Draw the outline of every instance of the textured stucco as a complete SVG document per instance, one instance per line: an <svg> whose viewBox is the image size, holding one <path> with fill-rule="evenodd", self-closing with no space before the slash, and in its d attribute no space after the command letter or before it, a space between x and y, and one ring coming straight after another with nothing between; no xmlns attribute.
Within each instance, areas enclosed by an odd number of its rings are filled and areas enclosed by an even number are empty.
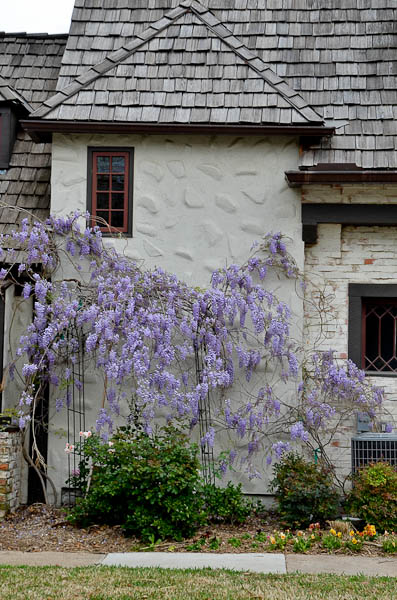
<svg viewBox="0 0 397 600"><path fill-rule="evenodd" d="M253 241L269 230L281 230L294 239L293 250L299 261L303 259L300 229L300 195L288 187L284 179L284 171L296 165L298 148L294 139L257 137L205 136L63 136L56 134L53 143L51 212L64 214L76 209L87 210L87 146L120 146L133 147L135 152L133 215L133 236L125 247L127 254L142 261L148 266L161 265L175 272L189 283L206 284L213 269L225 264L225 260L243 260ZM126 244L116 242L121 250Z"/></svg>
<svg viewBox="0 0 397 600"><path fill-rule="evenodd" d="M85 211L87 199L87 146L121 146L134 148L133 238L107 241L147 267L160 266L176 274L188 283L203 286L208 285L211 272L220 266L247 259L252 243L268 231L281 231L290 237L289 249L303 267L303 245L301 235L300 194L288 187L284 179L284 171L296 167L298 156L297 140L282 138L215 136L91 136L85 135L65 136L56 134L53 141L52 184L52 213L65 214L77 209ZM59 489L65 483L67 462L64 451L66 438L65 412L55 413L53 401L50 413L49 472ZM93 427L102 397L103 389L97 373L91 370L86 373L86 427ZM301 323L302 309L300 302L296 300L294 282L283 284L278 281L274 283L280 296L292 305L296 319ZM260 480L253 484L241 476L246 492L267 492L266 482Z"/></svg>

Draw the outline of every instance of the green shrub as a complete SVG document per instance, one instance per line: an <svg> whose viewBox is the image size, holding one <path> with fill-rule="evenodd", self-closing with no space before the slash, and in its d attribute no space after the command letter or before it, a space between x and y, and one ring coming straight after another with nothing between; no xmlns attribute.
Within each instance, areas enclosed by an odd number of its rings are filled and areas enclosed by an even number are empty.
<svg viewBox="0 0 397 600"><path fill-rule="evenodd" d="M244 523L252 510L252 503L244 497L241 491L241 484L234 485L230 482L223 488L208 484L204 486L203 490L205 510L210 521L222 521L226 523Z"/></svg>
<svg viewBox="0 0 397 600"><path fill-rule="evenodd" d="M397 531L397 472L395 468L388 463L380 462L370 465L360 470L353 479L353 487L347 498L346 505L346 509L352 514L354 514L363 519L367 523L374 525L378 531Z"/></svg>
<svg viewBox="0 0 397 600"><path fill-rule="evenodd" d="M88 490L84 498L78 500L69 517L70 521L84 527L93 523L120 524L127 535L136 535L145 540L170 538L178 540L193 535L197 529L205 520L200 473L200 465L197 455L197 447L188 443L186 436L171 428L166 428L157 434L150 436L143 433L118 432L110 444L103 444L97 435L93 435L85 441L84 450L85 459L80 466L80 482L84 488L88 481L89 464L92 463L92 475Z"/></svg>
<svg viewBox="0 0 397 600"><path fill-rule="evenodd" d="M338 514L339 504L339 496L334 486L330 472L323 467L307 461L297 454L289 453L282 458L274 467L274 478L271 483L271 488L275 493L278 504L278 511L282 524L292 528L301 527L306 527L313 521L324 523L325 520L334 518Z"/></svg>

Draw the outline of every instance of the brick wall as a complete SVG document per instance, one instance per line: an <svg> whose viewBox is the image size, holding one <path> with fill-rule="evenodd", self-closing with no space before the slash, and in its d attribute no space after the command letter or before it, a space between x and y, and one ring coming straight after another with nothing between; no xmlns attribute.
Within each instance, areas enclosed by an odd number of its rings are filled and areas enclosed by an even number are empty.
<svg viewBox="0 0 397 600"><path fill-rule="evenodd" d="M21 464L21 435L18 429L4 432L0 432L0 520L9 512L14 512L20 504Z"/></svg>
<svg viewBox="0 0 397 600"><path fill-rule="evenodd" d="M319 224L318 229L318 242L314 245L305 247L305 272L307 283L305 295L305 344L308 350L314 346L320 349L333 348L339 358L347 359L348 345L348 283L358 283L397 284L397 227L356 226L343 226L336 224ZM397 203L397 186L375 186L366 188L355 186L325 186L321 188L306 188L303 192L303 201L308 202L330 202L351 203L360 202ZM349 474L351 462L350 439L356 430L355 419L340 426L330 453L340 475ZM397 378L377 376L370 378L374 384L384 387L386 391L385 421L394 420L397 432ZM314 307L319 301L323 301L323 308L318 312Z"/></svg>

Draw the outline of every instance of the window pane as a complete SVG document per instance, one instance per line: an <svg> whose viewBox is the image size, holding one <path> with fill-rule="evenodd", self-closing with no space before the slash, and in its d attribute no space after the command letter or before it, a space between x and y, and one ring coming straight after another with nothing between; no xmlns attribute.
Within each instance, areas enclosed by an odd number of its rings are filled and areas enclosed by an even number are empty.
<svg viewBox="0 0 397 600"><path fill-rule="evenodd" d="M110 180L110 179L109 175L98 175L97 178L97 189L100 190L109 190Z"/></svg>
<svg viewBox="0 0 397 600"><path fill-rule="evenodd" d="M102 219L107 222L109 221L109 212L107 211L97 211L96 214L97 217ZM103 226L104 226L103 222L98 224L102 227Z"/></svg>
<svg viewBox="0 0 397 600"><path fill-rule="evenodd" d="M109 172L110 168L110 157L102 156L98 156L97 159L97 171L100 172Z"/></svg>
<svg viewBox="0 0 397 600"><path fill-rule="evenodd" d="M366 341L365 350L366 356L370 361L374 361L378 355L378 333L379 319L377 315L372 311L370 315L366 319Z"/></svg>
<svg viewBox="0 0 397 600"><path fill-rule="evenodd" d="M394 324L394 320L391 314L386 313L381 320L381 356L386 362L390 360L393 356L393 346Z"/></svg>
<svg viewBox="0 0 397 600"><path fill-rule="evenodd" d="M117 227L119 228L123 227L124 215L125 214L121 211L117 211L119 212L112 212L111 215L111 224L113 227Z"/></svg>
<svg viewBox="0 0 397 600"><path fill-rule="evenodd" d="M124 194L122 193L112 193L112 209L124 210Z"/></svg>
<svg viewBox="0 0 397 600"><path fill-rule="evenodd" d="M107 193L97 193L97 210L100 209L105 209L109 208L109 194Z"/></svg>
<svg viewBox="0 0 397 600"><path fill-rule="evenodd" d="M124 175L113 175L112 178L112 190L115 191L123 191L124 189Z"/></svg>
<svg viewBox="0 0 397 600"><path fill-rule="evenodd" d="M112 171L118 173L124 173L125 169L125 158L122 156L116 156L112 157Z"/></svg>

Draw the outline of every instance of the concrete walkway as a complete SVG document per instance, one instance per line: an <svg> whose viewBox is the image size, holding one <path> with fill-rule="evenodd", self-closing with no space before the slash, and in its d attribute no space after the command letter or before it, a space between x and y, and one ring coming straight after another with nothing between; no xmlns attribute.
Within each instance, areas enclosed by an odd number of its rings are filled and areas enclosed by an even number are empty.
<svg viewBox="0 0 397 600"><path fill-rule="evenodd" d="M111 565L135 567L144 567L153 566L167 568L204 568L208 567L215 568L229 569L241 571L251 571L259 573L277 573L286 574L286 569L285 558L283 554L267 554L253 553L237 554L181 553L141 552L139 553L109 554L102 562L103 565Z"/></svg>
<svg viewBox="0 0 397 600"><path fill-rule="evenodd" d="M156 567L181 569L188 568L223 568L244 571L281 574L299 572L312 574L325 573L343 574L350 575L362 574L370 576L384 576L397 577L397 558L358 556L313 555L256 553L234 554L183 553L140 552L103 554L55 552L24 552L0 551L0 564L9 565L80 567L98 565L137 567Z"/></svg>

